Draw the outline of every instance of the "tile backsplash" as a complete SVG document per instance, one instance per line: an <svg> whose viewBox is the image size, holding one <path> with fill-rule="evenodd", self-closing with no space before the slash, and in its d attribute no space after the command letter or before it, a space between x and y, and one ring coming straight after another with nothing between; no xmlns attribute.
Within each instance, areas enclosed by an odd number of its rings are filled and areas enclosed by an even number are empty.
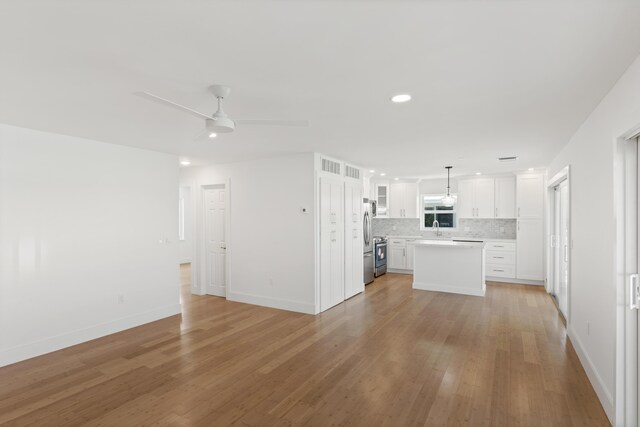
<svg viewBox="0 0 640 427"><path fill-rule="evenodd" d="M466 237L496 239L516 239L516 219L458 219L458 229L451 231L452 230L441 229L443 237ZM435 231L425 230L420 230L420 219L405 219L373 218L372 223L372 232L374 236L412 236L435 237Z"/></svg>

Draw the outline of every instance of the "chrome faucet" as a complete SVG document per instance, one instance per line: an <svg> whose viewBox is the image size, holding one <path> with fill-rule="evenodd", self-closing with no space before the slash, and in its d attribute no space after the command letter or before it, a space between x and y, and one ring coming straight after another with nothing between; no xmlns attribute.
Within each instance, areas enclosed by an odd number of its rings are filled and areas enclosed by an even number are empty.
<svg viewBox="0 0 640 427"><path fill-rule="evenodd" d="M436 237L438 237L442 236L442 234L439 227L439 221L435 220L434 219L432 226L432 228L436 228Z"/></svg>

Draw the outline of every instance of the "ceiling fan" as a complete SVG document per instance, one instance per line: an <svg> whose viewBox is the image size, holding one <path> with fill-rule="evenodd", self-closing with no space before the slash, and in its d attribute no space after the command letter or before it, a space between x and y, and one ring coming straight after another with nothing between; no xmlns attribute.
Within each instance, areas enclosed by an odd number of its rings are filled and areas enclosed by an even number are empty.
<svg viewBox="0 0 640 427"><path fill-rule="evenodd" d="M203 113L148 92L142 92L138 93L145 98L179 110L205 120L205 132L209 133L209 137L215 137L217 133L229 133L235 130L236 125L268 125L298 127L307 127L310 123L306 120L281 120L259 119L233 119L229 118L222 108L222 101L230 94L230 87L222 85L214 85L209 88L217 100L218 106L217 111L210 115Z"/></svg>

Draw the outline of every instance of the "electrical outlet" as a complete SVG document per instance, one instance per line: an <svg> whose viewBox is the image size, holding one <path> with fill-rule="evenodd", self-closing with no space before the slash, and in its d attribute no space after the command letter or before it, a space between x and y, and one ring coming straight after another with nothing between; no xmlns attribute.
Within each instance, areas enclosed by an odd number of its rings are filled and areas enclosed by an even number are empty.
<svg viewBox="0 0 640 427"><path fill-rule="evenodd" d="M124 304L125 300L125 298L124 294L119 294L118 297L118 304Z"/></svg>

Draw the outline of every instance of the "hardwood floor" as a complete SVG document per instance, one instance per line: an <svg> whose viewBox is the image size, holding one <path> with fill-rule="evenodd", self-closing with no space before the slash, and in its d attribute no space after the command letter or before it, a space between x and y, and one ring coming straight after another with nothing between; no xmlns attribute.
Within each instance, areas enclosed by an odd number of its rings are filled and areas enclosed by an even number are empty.
<svg viewBox="0 0 640 427"><path fill-rule="evenodd" d="M411 276L388 274L367 287L364 293L318 316L313 316L230 302L217 297L189 295L189 266L182 266L184 317L176 316L0 369L0 424L65 426L220 425L283 426L291 425L400 426L408 425L529 426L598 426L610 425L565 333L565 328L550 297L539 287L490 283L485 298L411 290Z"/></svg>

